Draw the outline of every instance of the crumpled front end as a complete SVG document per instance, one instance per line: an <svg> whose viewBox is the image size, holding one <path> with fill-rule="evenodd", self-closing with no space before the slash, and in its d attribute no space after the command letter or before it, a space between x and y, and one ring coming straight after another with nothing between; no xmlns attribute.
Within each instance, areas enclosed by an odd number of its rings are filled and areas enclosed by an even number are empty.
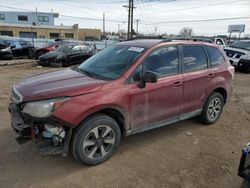
<svg viewBox="0 0 250 188"><path fill-rule="evenodd" d="M11 125L15 132L19 135L16 139L19 144L22 144L26 142L31 140L35 143L36 147L41 153L48 154L61 154L64 156L66 156L68 152L69 144L72 131L72 128L62 123L57 119L50 115L43 117L34 117L24 112L28 112L32 110L27 110L27 107L24 106L29 103L22 103L22 95L13 87L11 98L11 102L9 106L9 111L11 115ZM35 114L38 112L29 112Z"/></svg>

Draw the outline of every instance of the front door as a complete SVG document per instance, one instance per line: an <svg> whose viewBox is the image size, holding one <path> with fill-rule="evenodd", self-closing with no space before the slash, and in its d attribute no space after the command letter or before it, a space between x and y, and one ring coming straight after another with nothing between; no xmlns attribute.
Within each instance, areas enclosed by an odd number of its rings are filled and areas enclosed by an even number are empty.
<svg viewBox="0 0 250 188"><path fill-rule="evenodd" d="M158 81L155 83L147 83L145 88L138 88L138 82L132 79L131 83L128 85L130 101L130 115L131 129L136 131L143 129L150 129L158 126L162 126L171 122L179 121L180 109L182 102L182 81L183 83L182 77L179 73L179 55L177 46L169 46L167 47L163 47L153 51L150 55L146 57L141 66L138 67L134 74L135 75L139 72L154 71L158 76Z"/></svg>

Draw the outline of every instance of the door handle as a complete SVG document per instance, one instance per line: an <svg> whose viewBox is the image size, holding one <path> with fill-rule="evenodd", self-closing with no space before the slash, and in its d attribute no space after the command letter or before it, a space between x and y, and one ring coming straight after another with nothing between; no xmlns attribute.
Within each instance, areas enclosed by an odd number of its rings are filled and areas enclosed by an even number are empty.
<svg viewBox="0 0 250 188"><path fill-rule="evenodd" d="M176 82L171 86L176 87L178 87L182 85L182 82Z"/></svg>
<svg viewBox="0 0 250 188"><path fill-rule="evenodd" d="M207 77L210 78L212 78L216 75L214 73L210 73L210 75L209 73Z"/></svg>

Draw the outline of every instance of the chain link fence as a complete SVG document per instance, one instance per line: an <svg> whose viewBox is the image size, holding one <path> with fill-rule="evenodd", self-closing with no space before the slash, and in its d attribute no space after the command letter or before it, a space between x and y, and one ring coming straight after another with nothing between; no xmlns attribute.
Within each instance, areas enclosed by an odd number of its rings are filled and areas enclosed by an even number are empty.
<svg viewBox="0 0 250 188"><path fill-rule="evenodd" d="M64 40L66 41L74 43L83 44L87 44L92 45L90 44L95 44L98 51L104 49L104 48L113 44L117 43L117 41L111 40L94 41L88 41L72 40ZM29 41L35 48L39 48L43 46L48 43L53 42L56 40L54 39L47 39L31 38L23 38L11 37L7 37L1 36L1 38L6 39L6 38L17 39L21 39L27 41Z"/></svg>

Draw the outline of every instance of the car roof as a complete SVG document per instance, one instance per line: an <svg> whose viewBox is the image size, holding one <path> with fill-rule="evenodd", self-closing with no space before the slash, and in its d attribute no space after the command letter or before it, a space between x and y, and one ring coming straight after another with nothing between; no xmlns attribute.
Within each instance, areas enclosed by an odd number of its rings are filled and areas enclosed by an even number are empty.
<svg viewBox="0 0 250 188"><path fill-rule="evenodd" d="M155 39L145 39L141 40L141 39L139 40L131 40L118 43L120 45L133 46L146 48L150 48L156 45L162 41L163 40Z"/></svg>
<svg viewBox="0 0 250 188"><path fill-rule="evenodd" d="M122 45L133 46L137 47L150 48L159 44L167 44L178 45L182 44L191 45L204 45L216 47L218 46L210 42L211 40L207 39L209 40L188 40L180 38L174 38L172 39L155 39L131 40L123 42L117 43L117 45Z"/></svg>

